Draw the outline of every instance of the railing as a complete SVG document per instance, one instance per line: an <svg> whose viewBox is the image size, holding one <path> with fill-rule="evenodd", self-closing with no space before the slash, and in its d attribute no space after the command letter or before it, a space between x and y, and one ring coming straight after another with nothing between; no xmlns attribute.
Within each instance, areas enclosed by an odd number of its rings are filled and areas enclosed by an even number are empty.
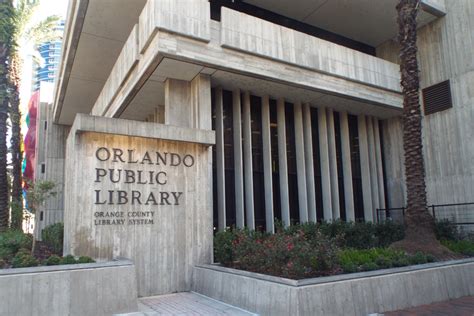
<svg viewBox="0 0 474 316"><path fill-rule="evenodd" d="M454 225L474 225L474 202L469 202L465 203L436 204L427 206L432 216L437 220L449 220ZM402 207L398 208L376 209L377 218L377 222L388 220L394 220L392 221L402 222L405 214L406 207Z"/></svg>

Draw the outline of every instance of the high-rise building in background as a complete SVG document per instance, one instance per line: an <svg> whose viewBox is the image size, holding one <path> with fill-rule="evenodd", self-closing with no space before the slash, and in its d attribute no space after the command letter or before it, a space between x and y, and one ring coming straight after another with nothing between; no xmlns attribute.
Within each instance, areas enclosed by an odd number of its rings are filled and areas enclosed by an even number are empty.
<svg viewBox="0 0 474 316"><path fill-rule="evenodd" d="M58 40L45 42L39 45L38 50L40 54L43 59L43 63L40 65L36 65L36 66L34 78L33 91L40 89L40 82L54 82L60 62L62 45L62 39L56 39ZM55 30L56 31L62 33L64 30L64 20L61 20Z"/></svg>

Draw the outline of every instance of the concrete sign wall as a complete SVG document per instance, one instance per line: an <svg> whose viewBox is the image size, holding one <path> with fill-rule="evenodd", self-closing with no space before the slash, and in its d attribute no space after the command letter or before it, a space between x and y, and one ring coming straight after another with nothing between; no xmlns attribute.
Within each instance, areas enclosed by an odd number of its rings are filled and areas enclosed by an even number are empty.
<svg viewBox="0 0 474 316"><path fill-rule="evenodd" d="M140 296L153 295L190 290L192 268L194 264L212 261L212 242L211 157L208 144L201 144L202 140L197 139L196 130L181 128L179 133L169 133L169 129L178 128L163 125L87 116L79 116L72 129L68 139L66 162L65 208L65 252L77 255L87 255L99 260L109 260L114 258L125 257L134 260L137 271L138 291ZM181 142L165 139L170 135L181 136ZM111 126L110 134L103 131ZM188 141L182 141L188 136Z"/></svg>

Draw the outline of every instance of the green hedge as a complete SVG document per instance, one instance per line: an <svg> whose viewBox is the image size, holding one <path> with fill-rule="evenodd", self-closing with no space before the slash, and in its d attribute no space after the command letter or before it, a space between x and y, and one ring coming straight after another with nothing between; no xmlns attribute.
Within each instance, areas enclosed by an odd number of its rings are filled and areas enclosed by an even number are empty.
<svg viewBox="0 0 474 316"><path fill-rule="evenodd" d="M20 249L31 249L32 243L32 236L25 234L21 231L15 230L10 230L0 234L0 259L7 261L13 258Z"/></svg>
<svg viewBox="0 0 474 316"><path fill-rule="evenodd" d="M290 234L302 229L307 235L314 236L317 230L327 237L336 239L340 247L344 248L367 249L389 246L393 242L403 239L404 235L404 229L403 225L394 223L390 221L378 224L367 222L355 222L333 221L335 222L311 223L307 223L299 225L290 226L286 231Z"/></svg>
<svg viewBox="0 0 474 316"><path fill-rule="evenodd" d="M14 268L31 267L38 266L39 264L38 260L33 256L31 255L31 251L27 249L20 249L12 260L12 267Z"/></svg>
<svg viewBox="0 0 474 316"><path fill-rule="evenodd" d="M387 268L406 266L416 264L420 264L434 261L434 257L418 253L416 255L410 256L401 251L385 248L374 248L372 249L349 249L341 250L339 254L339 262L343 271L347 273L375 270Z"/></svg>
<svg viewBox="0 0 474 316"><path fill-rule="evenodd" d="M63 250L64 228L63 223L55 223L44 228L41 233L42 239L45 244L57 255L62 255Z"/></svg>
<svg viewBox="0 0 474 316"><path fill-rule="evenodd" d="M442 240L441 243L449 249L454 252L467 256L474 256L474 242L473 242L469 240Z"/></svg>
<svg viewBox="0 0 474 316"><path fill-rule="evenodd" d="M32 236L17 230L12 230L0 233L0 269L12 267L12 268L29 267L41 265L77 264L78 263L90 263L95 262L91 257L82 256L77 259L74 256L70 255L63 257L56 255L62 253L63 235L63 227L62 223L47 226L42 232L43 240L51 249L57 253L50 256L41 263L38 259L31 255Z"/></svg>

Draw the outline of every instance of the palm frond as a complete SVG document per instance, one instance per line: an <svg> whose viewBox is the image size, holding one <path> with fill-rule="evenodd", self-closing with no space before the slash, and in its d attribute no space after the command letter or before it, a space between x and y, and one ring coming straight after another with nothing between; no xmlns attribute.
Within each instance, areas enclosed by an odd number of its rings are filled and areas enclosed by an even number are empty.
<svg viewBox="0 0 474 316"><path fill-rule="evenodd" d="M56 40L62 38L62 32L56 30L57 25L60 20L60 16L54 15L50 16L28 29L25 34L25 38L26 40L34 42L34 44L39 44L45 42Z"/></svg>

